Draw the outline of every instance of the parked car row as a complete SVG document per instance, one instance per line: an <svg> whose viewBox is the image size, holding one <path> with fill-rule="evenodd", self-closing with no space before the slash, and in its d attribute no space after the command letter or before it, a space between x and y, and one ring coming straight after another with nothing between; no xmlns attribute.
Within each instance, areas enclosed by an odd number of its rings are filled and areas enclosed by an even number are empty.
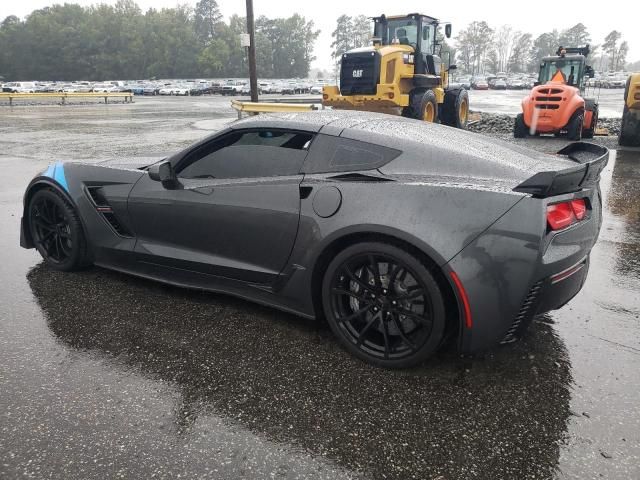
<svg viewBox="0 0 640 480"><path fill-rule="evenodd" d="M486 77L482 76L463 76L450 81L450 85L468 90L472 89L477 90L489 90L487 89L504 90L508 89L512 90L531 89L536 79L528 75L516 75L512 76L500 75L491 75Z"/></svg>
<svg viewBox="0 0 640 480"><path fill-rule="evenodd" d="M494 89L495 90L510 90L531 89L537 81L537 75L529 74L509 74L502 72L498 72L497 74L484 76L460 76L450 80L450 85L467 89L482 90ZM622 72L612 72L604 73L596 72L594 78L588 78L585 82L585 86L590 87L614 89L612 88L624 88L629 74Z"/></svg>
<svg viewBox="0 0 640 480"><path fill-rule="evenodd" d="M135 95L142 95L191 96L209 94L234 95L251 95L249 80L237 79L219 80L187 79L164 80L109 81L97 82L81 81L65 82L19 81L0 84L1 91L12 93L84 93L97 92L101 93L122 92L131 92ZM258 85L258 94L321 94L323 86L328 83L323 80L308 80L293 79L289 80L259 80Z"/></svg>
<svg viewBox="0 0 640 480"><path fill-rule="evenodd" d="M103 82L98 82L94 83L82 81L78 82L8 82L1 85L1 91L7 93L89 93L93 92L100 93L125 92L130 91L124 83L119 81Z"/></svg>
<svg viewBox="0 0 640 480"><path fill-rule="evenodd" d="M328 83L320 79L314 82L303 80L284 80L280 81L258 81L258 93L261 94L322 94L322 87ZM248 80L229 80L221 85L219 93L223 95L249 95L251 91Z"/></svg>
<svg viewBox="0 0 640 480"><path fill-rule="evenodd" d="M611 72L604 74L596 73L594 77L587 79L586 86L591 87L611 89L618 88L622 89L625 88L627 77L628 79L629 74L624 72Z"/></svg>

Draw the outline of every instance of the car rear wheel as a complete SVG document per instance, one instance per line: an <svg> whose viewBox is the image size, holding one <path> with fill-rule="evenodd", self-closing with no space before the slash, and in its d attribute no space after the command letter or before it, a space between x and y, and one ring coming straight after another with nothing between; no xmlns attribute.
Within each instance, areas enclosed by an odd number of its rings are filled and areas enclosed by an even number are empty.
<svg viewBox="0 0 640 480"><path fill-rule="evenodd" d="M330 264L325 273L322 290L324 311L331 329L346 349L358 357L374 365L391 368L405 368L421 363L434 353L442 342L445 330L445 309L443 295L429 270L415 257L406 251L391 244L372 242L352 245L338 254Z"/></svg>
<svg viewBox="0 0 640 480"><path fill-rule="evenodd" d="M66 271L77 270L87 265L87 242L78 215L70 204L56 191L52 189L44 189L36 192L30 200L28 212L30 233L36 248L48 266L57 270Z"/></svg>

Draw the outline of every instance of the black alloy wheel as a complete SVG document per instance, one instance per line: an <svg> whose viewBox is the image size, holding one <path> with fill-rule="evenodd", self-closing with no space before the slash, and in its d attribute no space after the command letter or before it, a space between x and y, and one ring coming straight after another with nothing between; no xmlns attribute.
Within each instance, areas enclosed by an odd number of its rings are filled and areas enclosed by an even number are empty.
<svg viewBox="0 0 640 480"><path fill-rule="evenodd" d="M420 261L406 251L389 244L368 243L355 245L338 254L327 270L323 287L325 313L332 329L346 348L359 357L378 366L402 368L418 364L434 353L441 342L444 334L445 313L443 299L437 284L429 272Z"/></svg>
<svg viewBox="0 0 640 480"><path fill-rule="evenodd" d="M86 265L86 242L82 228L77 215L73 209L62 197L58 192L46 188L35 193L30 202L28 213L30 233L35 246L47 264L54 269L67 271L76 269Z"/></svg>

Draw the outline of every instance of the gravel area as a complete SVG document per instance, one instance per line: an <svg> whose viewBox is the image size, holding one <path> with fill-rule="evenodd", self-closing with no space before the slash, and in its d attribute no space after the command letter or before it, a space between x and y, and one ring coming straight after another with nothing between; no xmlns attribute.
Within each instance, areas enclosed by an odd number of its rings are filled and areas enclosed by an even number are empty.
<svg viewBox="0 0 640 480"><path fill-rule="evenodd" d="M474 116L479 118L470 122L469 130L478 133L498 134L507 133L512 134L515 117L515 115L487 113L485 112L472 112ZM617 136L620 130L621 118L598 118L598 128L608 129L609 136Z"/></svg>

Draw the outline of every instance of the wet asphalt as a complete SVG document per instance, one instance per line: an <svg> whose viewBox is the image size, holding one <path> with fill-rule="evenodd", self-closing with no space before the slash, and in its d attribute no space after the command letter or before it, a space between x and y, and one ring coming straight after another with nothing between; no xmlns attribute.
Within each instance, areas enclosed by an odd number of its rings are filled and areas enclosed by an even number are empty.
<svg viewBox="0 0 640 480"><path fill-rule="evenodd" d="M469 359L447 350L416 370L390 371L370 367L340 350L327 327L230 297L178 289L96 268L76 273L58 273L45 268L36 252L18 247L22 192L31 177L51 161L65 159L95 161L117 157L161 157L215 130L234 116L220 98L141 99L132 105L0 108L0 339L0 478L93 478L346 479L638 479L640 471L640 150L615 151L601 179L606 212L600 238L593 251L590 275L582 292L565 308L537 318L523 340ZM535 138L526 142L534 148L551 152L565 145L561 139Z"/></svg>

